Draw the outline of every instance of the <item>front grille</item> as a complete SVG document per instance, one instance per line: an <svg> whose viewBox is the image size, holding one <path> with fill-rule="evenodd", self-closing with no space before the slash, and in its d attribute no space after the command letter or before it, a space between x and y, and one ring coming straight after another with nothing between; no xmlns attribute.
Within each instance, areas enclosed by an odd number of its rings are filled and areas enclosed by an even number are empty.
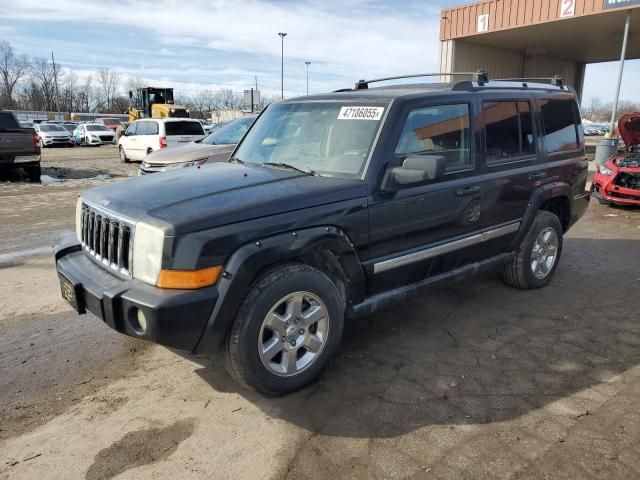
<svg viewBox="0 0 640 480"><path fill-rule="evenodd" d="M81 214L81 238L82 246L89 255L102 264L126 276L131 277L133 246L133 223L119 218L83 203Z"/></svg>
<svg viewBox="0 0 640 480"><path fill-rule="evenodd" d="M637 190L640 190L640 173L620 172L616 177L614 183L619 186L625 188Z"/></svg>
<svg viewBox="0 0 640 480"><path fill-rule="evenodd" d="M113 141L114 136L100 135L99 137L101 141Z"/></svg>

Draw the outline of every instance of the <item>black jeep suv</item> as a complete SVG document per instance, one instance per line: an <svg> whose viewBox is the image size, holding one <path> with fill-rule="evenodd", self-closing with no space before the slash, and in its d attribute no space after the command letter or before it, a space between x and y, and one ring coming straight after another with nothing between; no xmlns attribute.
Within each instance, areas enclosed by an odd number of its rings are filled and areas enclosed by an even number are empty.
<svg viewBox="0 0 640 480"><path fill-rule="evenodd" d="M278 102L269 106L250 128L228 162L114 183L88 190L77 200L77 237L64 242L55 252L63 296L81 313L89 310L118 332L200 355L221 350L228 371L236 380L265 394L283 394L301 388L317 377L339 345L345 319L373 312L435 284L464 277L492 267L501 267L507 284L528 290L549 284L562 252L563 235L588 207L587 168L579 109L573 91L562 84L530 84L519 81L490 81L482 77L449 84L427 84L369 88L369 82L360 81L354 89Z"/></svg>

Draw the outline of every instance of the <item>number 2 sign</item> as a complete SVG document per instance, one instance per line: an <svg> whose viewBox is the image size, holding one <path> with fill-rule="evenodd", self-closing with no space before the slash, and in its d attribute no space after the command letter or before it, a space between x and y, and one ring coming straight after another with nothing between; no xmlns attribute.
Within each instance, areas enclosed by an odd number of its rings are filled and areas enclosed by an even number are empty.
<svg viewBox="0 0 640 480"><path fill-rule="evenodd" d="M576 0L562 0L560 6L560 18L571 17L575 15Z"/></svg>

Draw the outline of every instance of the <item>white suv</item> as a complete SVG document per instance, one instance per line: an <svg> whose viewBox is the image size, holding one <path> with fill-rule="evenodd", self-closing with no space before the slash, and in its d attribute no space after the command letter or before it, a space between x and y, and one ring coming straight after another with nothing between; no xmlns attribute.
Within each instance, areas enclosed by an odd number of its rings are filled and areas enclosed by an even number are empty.
<svg viewBox="0 0 640 480"><path fill-rule="evenodd" d="M126 163L130 160L141 160L152 152L164 148L195 141L204 137L205 133L200 122L194 119L173 118L165 119L142 119L132 122L119 140L119 152L121 161Z"/></svg>

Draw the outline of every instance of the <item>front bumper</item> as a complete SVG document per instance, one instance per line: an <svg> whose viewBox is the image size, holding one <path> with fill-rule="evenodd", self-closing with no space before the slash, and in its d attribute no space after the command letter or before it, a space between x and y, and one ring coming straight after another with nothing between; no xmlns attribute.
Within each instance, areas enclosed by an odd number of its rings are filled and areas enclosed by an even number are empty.
<svg viewBox="0 0 640 480"><path fill-rule="evenodd" d="M74 238L67 240L57 247L55 252L56 268L59 275L73 286L79 314L84 314L88 310L116 331L137 338L151 341L172 348L189 352L193 351L205 328L218 298L216 286L202 288L197 290L175 290L158 288L134 279L122 279L103 269L83 252L80 246ZM146 328L142 330L137 319L139 310L143 312L146 322Z"/></svg>
<svg viewBox="0 0 640 480"><path fill-rule="evenodd" d="M599 173L594 176L591 189L592 195L602 203L608 204L625 205L631 205L640 206L640 190L636 189L625 188L614 183L615 176L607 176Z"/></svg>
<svg viewBox="0 0 640 480"><path fill-rule="evenodd" d="M75 142L73 138L63 138L45 137L41 137L41 142L43 146L50 146L61 145L65 146L70 145L75 145Z"/></svg>
<svg viewBox="0 0 640 480"><path fill-rule="evenodd" d="M85 143L89 145L112 145L116 144L116 142L115 135L112 139L102 140L104 139L96 138L87 138L85 139Z"/></svg>

